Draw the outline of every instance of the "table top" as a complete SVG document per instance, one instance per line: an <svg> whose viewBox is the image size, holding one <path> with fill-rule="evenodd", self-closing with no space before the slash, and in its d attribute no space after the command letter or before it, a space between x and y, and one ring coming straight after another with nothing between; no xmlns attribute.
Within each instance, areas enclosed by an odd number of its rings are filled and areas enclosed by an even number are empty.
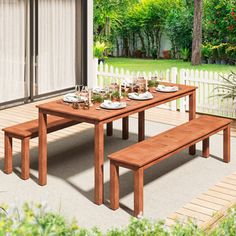
<svg viewBox="0 0 236 236"><path fill-rule="evenodd" d="M87 110L79 109L73 109L71 105L69 105L61 100L54 101L38 105L37 106L43 113L65 117L73 119L76 119L90 123L95 123L99 122L104 121L110 122L114 118L124 117L147 109L156 106L179 98L190 94L197 89L197 87L178 84L164 83L165 85L178 86L179 90L176 92L166 93L160 92L156 92L152 93L153 95L153 99L140 101L124 99L127 104L126 108L115 110L98 109L100 106L100 104L95 104Z"/></svg>

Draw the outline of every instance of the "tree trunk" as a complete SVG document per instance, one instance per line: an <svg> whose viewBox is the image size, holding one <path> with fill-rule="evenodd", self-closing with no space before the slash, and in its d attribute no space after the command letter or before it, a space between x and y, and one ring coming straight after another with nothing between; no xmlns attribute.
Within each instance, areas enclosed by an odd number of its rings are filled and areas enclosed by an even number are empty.
<svg viewBox="0 0 236 236"><path fill-rule="evenodd" d="M159 28L158 30L157 28L156 33L156 41L157 55L157 59L161 58L160 57L160 51L161 41L162 33Z"/></svg>
<svg viewBox="0 0 236 236"><path fill-rule="evenodd" d="M151 46L154 50L155 48L155 43L154 40L155 42L155 37L153 33L153 32L150 33L151 41Z"/></svg>
<svg viewBox="0 0 236 236"><path fill-rule="evenodd" d="M192 65L200 65L201 63L201 53L202 35L202 0L194 0L194 23L192 48L192 61L191 59Z"/></svg>
<svg viewBox="0 0 236 236"><path fill-rule="evenodd" d="M120 55L120 50L119 41L118 37L116 41L117 53L118 58Z"/></svg>
<svg viewBox="0 0 236 236"><path fill-rule="evenodd" d="M150 45L150 41L149 34L146 30L145 33L147 41L147 57L150 57L150 52L151 50Z"/></svg>
<svg viewBox="0 0 236 236"><path fill-rule="evenodd" d="M125 57L128 57L129 55L129 45L128 38L126 37L123 38L124 49L124 53Z"/></svg>
<svg viewBox="0 0 236 236"><path fill-rule="evenodd" d="M144 38L140 32L139 35L141 42L142 46L142 50L146 51L145 44L144 39ZM146 57L146 52L145 53L144 57Z"/></svg>
<svg viewBox="0 0 236 236"><path fill-rule="evenodd" d="M133 38L132 43L133 43L133 47L132 56L135 56L136 46L136 37L135 33L132 34Z"/></svg>

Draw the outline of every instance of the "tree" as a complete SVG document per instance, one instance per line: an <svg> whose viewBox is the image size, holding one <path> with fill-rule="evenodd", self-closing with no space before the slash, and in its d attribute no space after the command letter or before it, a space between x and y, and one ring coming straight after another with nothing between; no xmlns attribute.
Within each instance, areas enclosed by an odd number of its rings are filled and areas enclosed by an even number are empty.
<svg viewBox="0 0 236 236"><path fill-rule="evenodd" d="M166 25L165 30L171 42L172 46L172 51L173 55L171 55L175 58L179 58L179 54L182 48L183 49L187 49L191 50L192 44L193 22L193 7L189 8L188 8L184 5L185 6L180 6L175 8L171 10L166 20Z"/></svg>
<svg viewBox="0 0 236 236"><path fill-rule="evenodd" d="M202 35L202 10L203 0L194 0L194 16L193 33L192 52L192 58L191 63L192 61L192 65L200 65L201 63L201 53Z"/></svg>
<svg viewBox="0 0 236 236"><path fill-rule="evenodd" d="M204 5L204 40L206 43L210 43L214 45L218 45L226 42L235 45L236 43L236 0L205 0Z"/></svg>

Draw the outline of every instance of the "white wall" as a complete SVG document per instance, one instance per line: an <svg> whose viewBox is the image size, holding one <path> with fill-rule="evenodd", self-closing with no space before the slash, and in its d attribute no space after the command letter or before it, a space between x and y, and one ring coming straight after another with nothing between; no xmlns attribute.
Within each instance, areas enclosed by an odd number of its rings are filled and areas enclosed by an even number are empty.
<svg viewBox="0 0 236 236"><path fill-rule="evenodd" d="M165 50L170 50L171 48L171 43L168 37L165 32L164 32L161 39L160 53L161 51L160 56L162 57L163 55L162 51Z"/></svg>
<svg viewBox="0 0 236 236"><path fill-rule="evenodd" d="M88 87L93 87L93 77L94 75L93 70L94 72L93 63L93 0L88 0L87 4L88 8L88 53L87 51L88 55L87 61L88 60L87 66L88 74L87 72L88 80Z"/></svg>

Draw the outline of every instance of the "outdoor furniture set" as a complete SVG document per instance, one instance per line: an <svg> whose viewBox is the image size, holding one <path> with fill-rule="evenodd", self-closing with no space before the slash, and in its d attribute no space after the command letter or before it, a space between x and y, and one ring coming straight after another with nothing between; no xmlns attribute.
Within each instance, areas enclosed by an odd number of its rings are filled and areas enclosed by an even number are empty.
<svg viewBox="0 0 236 236"><path fill-rule="evenodd" d="M144 170L177 153L184 149L189 148L190 155L195 155L196 148L195 144L203 140L203 157L209 157L209 137L218 132L223 130L223 137L224 153L223 158L224 162L230 162L230 126L231 120L223 118L207 116L196 118L196 91L197 87L178 84L163 83L166 86L178 86L178 90L170 92L152 91L152 97L148 99L125 99L126 106L119 109L103 109L100 103L95 104L88 109L74 109L73 106L69 106L61 100L54 101L38 105L38 120L34 120L3 129L5 133L5 173L10 174L12 171L12 138L22 139L22 152L21 156L22 170L22 179L29 179L29 140L35 137L39 137L39 152L38 161L39 185L47 185L47 133L51 132L83 122L93 124L95 128L94 141L94 184L94 201L98 206L104 203L104 184L103 175L104 153L104 124L107 124L107 135L111 137L113 128L113 121L117 120L122 118L122 139L128 139L129 135L129 116L138 113L138 139L139 143L130 146L108 156L110 160L110 197L111 209L116 210L119 206L119 166L134 170L134 215L137 216L143 213L143 178ZM189 122L145 140L145 111L156 106L187 96L189 97Z"/></svg>

